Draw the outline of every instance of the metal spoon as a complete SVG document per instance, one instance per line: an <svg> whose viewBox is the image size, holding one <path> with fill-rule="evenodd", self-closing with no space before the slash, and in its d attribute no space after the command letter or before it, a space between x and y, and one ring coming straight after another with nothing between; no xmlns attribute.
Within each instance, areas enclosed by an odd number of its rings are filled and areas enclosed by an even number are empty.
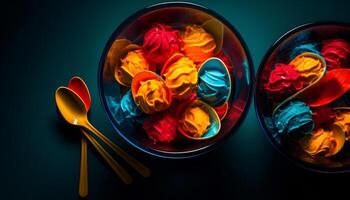
<svg viewBox="0 0 350 200"><path fill-rule="evenodd" d="M73 77L68 85L68 88L72 89L75 93L76 92L83 102L88 113L91 105L91 99L89 90L84 80L79 77L75 76L76 77ZM149 169L135 159L129 155L114 143L112 142L101 133L100 134L107 139L110 143L104 142L108 145L120 156L125 160L127 161L129 165L130 165L143 176L145 177L149 177L151 173ZM98 129L96 131L99 133Z"/></svg>
<svg viewBox="0 0 350 200"><path fill-rule="evenodd" d="M61 87L57 89L55 97L56 97L56 103L63 116L69 123L83 127L84 127L95 134L98 137L111 148L138 172L145 177L150 176L150 170L142 164L128 154L118 146L110 140L100 132L88 121L87 116L87 112L85 107L81 99L73 91L65 87Z"/></svg>
<svg viewBox="0 0 350 200"><path fill-rule="evenodd" d="M124 183L128 184L132 183L132 179L130 175L125 171L123 167L121 167L105 149L96 141L96 139L89 134L83 129L82 130L83 134L96 149L105 160L110 166L117 175L120 176Z"/></svg>
<svg viewBox="0 0 350 200"><path fill-rule="evenodd" d="M88 174L87 153L87 143L86 139L82 134L81 141L81 156L80 169L79 190L79 196L83 198L87 196L88 194ZM83 80L79 77L75 76L70 80L68 84L68 88L69 88L75 92L82 100L86 108L87 112L90 110L91 104L91 97L87 86Z"/></svg>
<svg viewBox="0 0 350 200"><path fill-rule="evenodd" d="M62 115L68 123L86 128L92 132L96 130L90 128L92 127L87 118L87 112L84 104L81 98L72 90L66 87L59 87L56 91L55 97L56 101L56 104ZM91 142L97 150L121 179L126 184L130 184L132 181L132 177L127 173L125 169L121 167L109 154L109 153L104 150L101 146L97 146L95 142ZM91 137L83 131L83 134L87 137L85 138L91 139ZM100 137L100 136L96 134L101 140L105 140ZM115 161L113 162L109 161L112 159ZM101 134L103 133L98 133Z"/></svg>

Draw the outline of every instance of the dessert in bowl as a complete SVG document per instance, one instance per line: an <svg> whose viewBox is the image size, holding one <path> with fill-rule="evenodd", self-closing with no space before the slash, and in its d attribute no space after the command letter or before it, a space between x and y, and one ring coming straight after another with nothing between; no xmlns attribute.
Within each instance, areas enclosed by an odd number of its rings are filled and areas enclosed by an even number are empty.
<svg viewBox="0 0 350 200"><path fill-rule="evenodd" d="M349 96L350 82L350 26L344 23L330 22L321 22L319 23L307 24L296 28L283 35L270 49L266 54L258 70L255 92L255 106L260 123L264 131L271 142L278 150L296 163L311 170L326 172L340 172L349 171L350 167L349 146L349 128L350 122L348 117L350 106Z"/></svg>
<svg viewBox="0 0 350 200"><path fill-rule="evenodd" d="M249 53L242 39L234 27L223 18L214 12L204 7L189 3L163 3L148 7L132 15L117 28L108 41L101 58L98 75L100 97L109 119L116 131L133 146L143 151L156 156L168 158L183 158L196 156L209 151L234 132L234 128L238 127L244 117L249 104L251 90L253 82L253 67Z"/></svg>

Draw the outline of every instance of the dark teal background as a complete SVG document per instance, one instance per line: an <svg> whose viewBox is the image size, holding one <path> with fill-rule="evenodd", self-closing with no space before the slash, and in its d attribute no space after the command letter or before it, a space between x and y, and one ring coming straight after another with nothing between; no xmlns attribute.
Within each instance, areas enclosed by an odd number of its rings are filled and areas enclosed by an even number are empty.
<svg viewBox="0 0 350 200"><path fill-rule="evenodd" d="M220 196L224 199L284 199L319 198L327 195L348 195L350 176L346 174L334 175L311 172L296 166L276 152L260 130L253 105L250 107L246 120L234 135L216 150L204 156L189 160L166 160L152 157L137 151L123 141L114 131L108 121L99 100L97 88L97 69L101 53L109 37L116 27L127 17L138 10L157 1L129 1L83 1L75 3L68 1L44 1L2 2L0 15L2 28L0 38L1 86L2 90L1 99L2 111L0 133L0 199L54 199L61 200L78 199L78 187L80 148L79 131L68 126L58 118L54 102L54 90L61 85L65 85L72 76L78 75L84 78L90 88L93 102L90 119L95 126L150 167L153 173L152 177L144 179L134 172L135 184L125 187L95 151L89 150L89 199L216 199ZM324 20L333 20L350 22L350 3L338 1L219 1L194 1L219 13L236 27L248 45L256 70L266 51L282 34L296 26L306 23Z"/></svg>

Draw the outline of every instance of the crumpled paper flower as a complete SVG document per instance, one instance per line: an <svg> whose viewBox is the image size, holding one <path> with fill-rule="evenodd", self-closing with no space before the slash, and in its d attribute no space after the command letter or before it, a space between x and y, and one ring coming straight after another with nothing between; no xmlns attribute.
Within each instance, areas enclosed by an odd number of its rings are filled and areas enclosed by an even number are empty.
<svg viewBox="0 0 350 200"><path fill-rule="evenodd" d="M134 101L130 90L125 93L125 94L122 98L120 102L119 102L113 97L108 96L107 99L111 111L118 124L122 124L124 121L129 120L135 119L143 114L142 113L138 108Z"/></svg>
<svg viewBox="0 0 350 200"><path fill-rule="evenodd" d="M321 54L317 48L317 44L309 43L307 44L302 44L298 46L297 46L291 51L289 56L290 60L292 60L297 56L303 53L308 52L314 53L320 55L321 55Z"/></svg>
<svg viewBox="0 0 350 200"><path fill-rule="evenodd" d="M169 143L173 141L176 137L176 134L177 120L172 114L167 112L162 112L164 113L160 113L153 115L149 116L144 122L143 127L145 130L149 138L154 141L154 143L160 142L165 143Z"/></svg>
<svg viewBox="0 0 350 200"><path fill-rule="evenodd" d="M335 124L337 125L344 131L346 139L348 142L350 139L350 110L338 110L336 113Z"/></svg>
<svg viewBox="0 0 350 200"><path fill-rule="evenodd" d="M220 59L216 58L210 58L202 64L198 72L198 81L197 94L198 98L206 102L212 106L219 106L225 103L229 99L232 89L230 75L226 68L224 64Z"/></svg>
<svg viewBox="0 0 350 200"><path fill-rule="evenodd" d="M297 130L299 134L300 133L304 135L310 135L314 127L314 123L312 117L312 112L310 108L304 102L297 100L292 100L285 106L277 111L273 117L274 125L279 135L282 135L289 134Z"/></svg>
<svg viewBox="0 0 350 200"><path fill-rule="evenodd" d="M329 70L342 67L348 67L349 65L350 48L350 44L344 40L342 39L330 39L332 40L327 40L323 41L322 46L321 54L325 59L327 63L327 70Z"/></svg>
<svg viewBox="0 0 350 200"><path fill-rule="evenodd" d="M333 123L336 117L336 115L332 108L330 107L324 106L322 107L318 107L313 109L312 112L313 119L315 123L315 129L317 129L324 125L331 124Z"/></svg>
<svg viewBox="0 0 350 200"><path fill-rule="evenodd" d="M334 125L328 130L321 128L313 132L311 136L306 136L299 140L299 143L303 150L310 155L316 155L321 154L326 157L328 157L332 156L336 154L341 150L344 145L345 141L345 137L344 133L339 126Z"/></svg>
<svg viewBox="0 0 350 200"><path fill-rule="evenodd" d="M167 69L163 75L165 78L165 85L168 87L172 94L175 99L183 100L188 98L194 93L197 86L198 78L198 73L196 67L196 66L193 61L186 57L181 58L175 62L169 65Z"/></svg>
<svg viewBox="0 0 350 200"><path fill-rule="evenodd" d="M199 107L191 107L186 109L182 119L180 120L179 124L183 130L189 134L193 137L200 137L205 133L206 133L211 123L209 113L208 113Z"/></svg>
<svg viewBox="0 0 350 200"><path fill-rule="evenodd" d="M163 64L175 53L179 52L181 48L182 43L178 35L178 31L172 29L172 27L170 26L159 24L155 24L155 26L147 32L144 37L143 48L145 53L145 57L152 63L157 64Z"/></svg>
<svg viewBox="0 0 350 200"><path fill-rule="evenodd" d="M118 78L117 80L122 84L126 86L130 86L133 78L136 74L143 70L149 70L150 68L149 64L145 58L144 59L144 54L141 50L137 50L129 51L125 57L121 59L121 64L120 66L116 68L116 71Z"/></svg>
<svg viewBox="0 0 350 200"><path fill-rule="evenodd" d="M268 81L269 82L264 85L265 90L272 95L280 99L284 98L291 95L300 90L304 87L304 81L303 81L301 76L294 68L294 67L295 66L278 63L277 65L276 63L274 70L271 71Z"/></svg>
<svg viewBox="0 0 350 200"><path fill-rule="evenodd" d="M213 56L216 45L214 37L203 29L202 27L195 25L191 25L193 26L186 26L186 30L183 37L183 41L184 45L183 50L186 56L188 57L195 62L198 63L202 62Z"/></svg>
<svg viewBox="0 0 350 200"><path fill-rule="evenodd" d="M294 66L294 69L300 73L307 85L308 85L312 84L322 76L325 70L325 63L322 57L316 54L309 52L305 52L295 57L289 64L290 65Z"/></svg>

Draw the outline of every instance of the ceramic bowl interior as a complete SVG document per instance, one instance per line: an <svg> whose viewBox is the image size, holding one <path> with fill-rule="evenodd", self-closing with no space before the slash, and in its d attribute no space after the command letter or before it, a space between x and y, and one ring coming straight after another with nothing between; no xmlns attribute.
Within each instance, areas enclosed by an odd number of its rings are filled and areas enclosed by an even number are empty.
<svg viewBox="0 0 350 200"><path fill-rule="evenodd" d="M269 50L266 54L261 64L257 73L255 92L254 96L255 100L255 107L261 125L264 131L271 142L280 152L298 164L312 170L326 172L338 172L345 171L350 169L350 151L348 141L341 152L333 157L325 158L322 156L308 156L299 146L294 143L277 143L273 136L273 131L266 123L267 117L271 117L273 108L271 107L272 103L265 91L263 86L268 80L269 75L275 63L287 63L290 61L289 54L296 46L309 43L319 43L324 40L330 39L341 38L349 42L350 42L350 26L347 24L331 22L322 22L318 23L308 24L296 28L283 35Z"/></svg>
<svg viewBox="0 0 350 200"><path fill-rule="evenodd" d="M249 53L242 39L234 27L216 13L204 7L188 3L166 3L164 4L158 4L144 9L134 14L121 24L114 32L107 43L101 58L98 75L99 81L99 89L101 100L110 121L117 132L132 145L141 150L150 154L162 157L171 158L182 158L195 156L206 152L233 132L233 128L239 125L249 105L251 88L253 83L253 68ZM206 21L215 18L224 24L224 34L223 49L234 67L232 82L233 90L230 99L230 107L226 117L222 122L222 128L219 134L210 140L202 141L181 140L171 144L167 144L155 143L149 139L143 129L135 124L119 126L111 113L110 103L108 102L109 96L115 97L119 102L121 98L121 87L112 77L115 75L103 73L107 54L110 49L113 42L117 39L126 38L134 43L142 45L143 37L144 33L156 23L163 23L182 29L189 24L202 24Z"/></svg>

